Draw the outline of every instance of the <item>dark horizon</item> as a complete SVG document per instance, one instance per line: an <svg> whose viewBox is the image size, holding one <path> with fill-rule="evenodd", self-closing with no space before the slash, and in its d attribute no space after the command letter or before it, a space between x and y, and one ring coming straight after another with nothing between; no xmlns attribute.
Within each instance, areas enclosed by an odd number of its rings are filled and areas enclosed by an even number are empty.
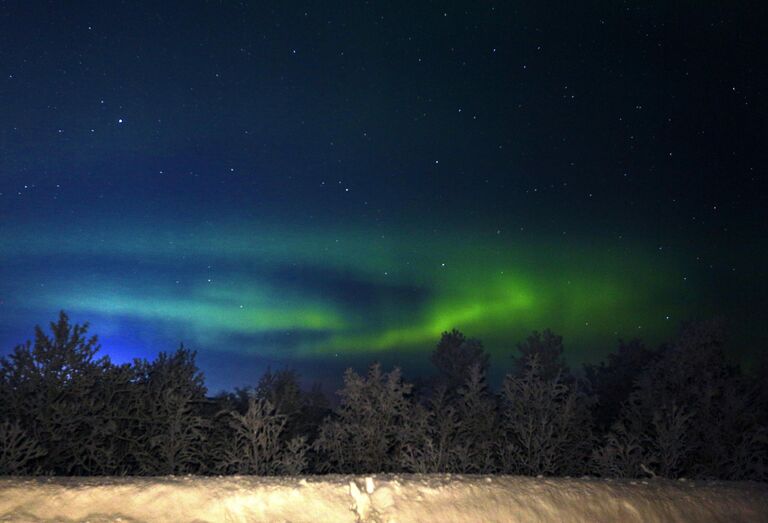
<svg viewBox="0 0 768 523"><path fill-rule="evenodd" d="M103 346L100 335L90 322L80 322L70 317L72 324L86 326L89 336L97 339L98 357L108 357L113 364L131 364L136 359L154 361L161 353L172 354L181 347L195 354L195 360L201 372L209 397L255 388L266 373L293 372L302 390L308 391L317 385L332 404L338 403L337 392L342 386L344 372L350 369L363 375L372 364L380 364L385 371L399 369L406 380L428 387L442 374L430 359L441 338L451 331L445 331L429 345L424 346L422 351L394 352L374 354L361 354L354 357L334 358L331 364L324 360L321 368L317 368L317 361L294 362L287 364L278 360L266 362L263 368L257 370L251 367L244 369L235 377L230 373L225 381L218 382L207 375L210 369L217 375L216 361L210 362L206 357L206 352L181 342L169 347L151 348L134 357L126 358L114 357L114 352ZM622 347L636 343L649 350L658 351L675 345L681 334L692 325L714 321L722 327L724 356L727 362L749 375L759 372L766 363L765 353L758 353L755 358L746 359L736 356L747 352L739 349L732 338L728 322L721 317L703 319L682 321L668 338L653 343L638 336L631 338L617 338L612 345L604 347L599 357L594 355L589 361L575 360L567 339L562 339L562 360L574 376L584 380L587 368L609 364ZM452 330L479 344L488 355L489 365L487 377L490 390L497 390L506 375L513 371L520 344L524 344L530 336L550 332L562 338L559 334L551 329L545 328L528 332L519 339L505 344L506 349L494 355L490 353L483 339L457 329ZM30 328L28 334L22 342L14 344L13 348L23 346L28 342L34 344L34 330ZM34 326L49 334L56 317L47 322L43 322Z"/></svg>

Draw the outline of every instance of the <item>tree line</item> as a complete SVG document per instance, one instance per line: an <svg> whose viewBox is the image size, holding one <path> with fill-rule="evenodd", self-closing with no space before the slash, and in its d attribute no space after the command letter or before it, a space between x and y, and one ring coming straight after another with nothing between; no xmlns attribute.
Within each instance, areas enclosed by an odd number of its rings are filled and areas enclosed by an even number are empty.
<svg viewBox="0 0 768 523"><path fill-rule="evenodd" d="M407 381L398 368L387 371L374 363L363 376L348 368L334 409L317 386L304 391L294 370L267 371L255 386L209 397L193 352L183 347L150 361L138 359L119 365L100 355L96 336L88 337L88 325L72 325L63 311L48 333L36 326L34 341L19 346L0 361L0 475L117 475L236 474L275 475L388 472L509 474L559 476L702 478L768 480L768 392L765 360L749 375L725 359L723 326L715 320L684 325L676 340L651 349L638 340L623 343L599 365L586 365L578 375L565 364L562 338L548 330L535 332L517 346L499 391L488 386L489 357L479 340L467 338L457 330L444 333L430 356L438 375L416 384Z"/></svg>

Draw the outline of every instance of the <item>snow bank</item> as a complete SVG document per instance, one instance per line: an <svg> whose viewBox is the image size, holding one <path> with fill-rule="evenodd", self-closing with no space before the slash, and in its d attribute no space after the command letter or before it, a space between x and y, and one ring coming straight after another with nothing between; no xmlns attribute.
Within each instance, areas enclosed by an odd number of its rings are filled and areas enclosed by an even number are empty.
<svg viewBox="0 0 768 523"><path fill-rule="evenodd" d="M768 484L750 483L651 480L645 481L552 478L544 479L502 476L412 475L375 475L367 477L335 476L314 476L303 478L206 477L122 478L0 478L0 521L28 522L51 521L82 522L244 522L248 521L333 522L548 522L661 522L684 521L707 522L768 522Z"/></svg>

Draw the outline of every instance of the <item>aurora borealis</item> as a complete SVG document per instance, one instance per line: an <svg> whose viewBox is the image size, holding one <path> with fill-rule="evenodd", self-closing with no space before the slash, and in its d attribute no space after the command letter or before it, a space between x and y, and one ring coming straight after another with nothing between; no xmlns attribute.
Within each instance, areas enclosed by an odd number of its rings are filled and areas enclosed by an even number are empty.
<svg viewBox="0 0 768 523"><path fill-rule="evenodd" d="M293 366L310 378L337 375L343 367L375 359L424 367L440 332L456 328L483 341L499 367L530 330L550 328L564 336L570 361L595 361L614 348L617 338L641 337L654 344L672 334L682 320L719 314L730 320L740 356L754 354L764 337L765 193L760 190L765 162L765 102L759 95L749 46L759 29L723 7L674 8L658 2L631 9L597 4L549 12L543 7L502 4L279 3L242 5L205 3L122 6L10 2L0 6L0 272L0 341L4 354L64 308L75 321L89 321L107 353L118 360L149 356L184 343L195 350L212 389L254 383L265 367Z"/></svg>

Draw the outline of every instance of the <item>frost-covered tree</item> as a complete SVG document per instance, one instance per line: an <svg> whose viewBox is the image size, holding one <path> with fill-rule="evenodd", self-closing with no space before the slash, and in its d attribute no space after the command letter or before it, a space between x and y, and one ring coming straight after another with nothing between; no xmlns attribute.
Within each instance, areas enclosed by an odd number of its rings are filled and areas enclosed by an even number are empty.
<svg viewBox="0 0 768 523"><path fill-rule="evenodd" d="M502 436L500 450L503 471L531 475L546 475L579 474L585 469L592 438L591 426L590 399L583 393L576 382L564 382L559 374L550 375L551 368L545 369L539 364L538 355L535 353L528 357L526 369L522 374L508 374L504 379L502 393Z"/></svg>
<svg viewBox="0 0 768 523"><path fill-rule="evenodd" d="M0 394L4 400L0 404L0 418L17 421L23 430L46 451L38 464L43 471L57 474L92 473L88 467L89 457L100 439L99 430L109 424L109 415L102 402L95 399L103 395L102 377L112 366L107 358L96 358L99 348L97 337L87 337L88 324L72 325L67 315L62 311L57 322L50 323L50 335L36 326L34 343L28 342L15 348L9 356L0 359Z"/></svg>
<svg viewBox="0 0 768 523"><path fill-rule="evenodd" d="M433 413L423 406L416 403L413 408L407 423L407 431L402 440L401 451L398 456L398 467L406 471L416 473L431 473L438 472L441 466L441 454L438 448L433 427L434 420Z"/></svg>
<svg viewBox="0 0 768 523"><path fill-rule="evenodd" d="M283 444L281 436L288 420L288 415L279 413L269 400L253 396L249 400L249 406L244 414L231 410L220 413L220 417L225 417L230 430L229 437L223 442L215 469L220 472L227 473L266 475L283 474L300 474L307 466L306 454L307 450L306 437L293 437L287 444Z"/></svg>
<svg viewBox="0 0 768 523"><path fill-rule="evenodd" d="M458 472L489 473L494 471L497 441L497 407L496 400L490 392L487 385L485 371L478 365L473 365L470 369L465 382L458 392L456 407L459 422L457 438L458 448L455 457L455 469Z"/></svg>
<svg viewBox="0 0 768 523"><path fill-rule="evenodd" d="M412 386L402 380L400 370L396 368L388 373L383 373L378 363L370 367L367 376L360 376L351 369L347 370L344 377L344 386L339 392L340 404L333 414L322 422L314 447L319 453L320 472L342 472L346 473L381 472L395 470L400 460L404 435L402 429L411 414L411 402L409 396Z"/></svg>
<svg viewBox="0 0 768 523"><path fill-rule="evenodd" d="M640 374L659 356L659 351L648 349L640 340L636 339L629 342L620 341L617 352L609 354L606 361L598 364L588 364L584 366L585 376L593 394L598 398L593 407L596 426L601 430L605 431L618 419L622 406L628 399Z"/></svg>
<svg viewBox="0 0 768 523"><path fill-rule="evenodd" d="M303 399L298 376L296 372L290 369L286 369L275 371L268 369L261 377L255 391L255 398L266 400L270 402L278 413L287 416L294 416L298 415L302 407Z"/></svg>
<svg viewBox="0 0 768 523"><path fill-rule="evenodd" d="M634 417L629 419L616 421L610 431L604 436L602 444L592 452L592 468L594 472L603 477L618 478L632 478L644 475L650 461L646 451L646 447L643 434L637 427L628 425Z"/></svg>
<svg viewBox="0 0 768 523"><path fill-rule="evenodd" d="M400 466L409 472L424 473L457 472L460 453L463 449L459 444L459 434L460 420L455 407L450 400L446 383L440 383L433 390L425 405L415 404L404 426L404 441L400 458Z"/></svg>
<svg viewBox="0 0 768 523"><path fill-rule="evenodd" d="M306 437L309 442L317 438L319 427L322 421L330 412L330 408L328 399L324 393L322 387L319 383L314 383L310 389L303 392L302 404L302 408L295 422L295 429L294 435L298 435Z"/></svg>
<svg viewBox="0 0 768 523"><path fill-rule="evenodd" d="M724 335L721 321L712 320L705 322L686 324L674 344L664 349L636 380L634 390L622 410L619 426L630 434L623 436L614 429L607 436L606 447L598 452L604 455L613 440L630 437L641 443L644 467L643 472L669 477L688 476L701 477L744 478L747 469L743 463L750 461L759 463L765 456L762 427L756 414L755 395L737 367L728 363L724 354ZM620 471L619 475L630 476L638 474L632 464L628 469ZM758 473L759 466L748 474Z"/></svg>
<svg viewBox="0 0 768 523"><path fill-rule="evenodd" d="M473 338L467 338L459 331L455 329L449 332L443 332L440 340L431 355L431 361L440 372L442 377L446 380L449 388L453 390L465 383L473 366L478 366L482 372L486 373L489 365L489 356L484 350L481 342Z"/></svg>
<svg viewBox="0 0 768 523"><path fill-rule="evenodd" d="M80 397L81 411L84 420L78 445L81 452L76 453L73 468L73 473L93 475L112 475L129 473L132 468L130 453L130 445L137 412L138 392L134 382L135 374L133 367L127 363L123 365L105 365L100 370L98 382L91 392Z"/></svg>
<svg viewBox="0 0 768 523"><path fill-rule="evenodd" d="M261 377L256 387L235 388L233 392L220 394L220 399L228 403L231 408L242 414L248 410L251 397L268 400L275 408L276 412L287 416L287 423L281 437L285 442L297 436L303 436L307 439L315 439L317 435L317 429L320 423L329 413L328 401L323 393L320 385L316 383L308 390L302 390L299 381L299 375L292 369L273 371L269 368Z"/></svg>
<svg viewBox="0 0 768 523"><path fill-rule="evenodd" d="M299 381L299 376L295 371L286 369L277 371L268 370L261 378L255 391L255 397L267 400L275 407L276 412L286 416L287 421L281 437L286 444L294 438L302 436L305 440L316 437L317 427L322 420L328 413L328 403L319 385L315 384L309 391L302 390Z"/></svg>
<svg viewBox="0 0 768 523"><path fill-rule="evenodd" d="M743 377L740 388L731 387L726 390L725 401L726 405L723 410L727 413L729 426L740 425L740 434L731 439L732 451L722 463L724 473L719 476L737 480L748 479L760 481L768 481L768 352L764 351L758 356L758 360L751 373Z"/></svg>
<svg viewBox="0 0 768 523"><path fill-rule="evenodd" d="M563 338L547 329L542 332L534 331L525 341L517 345L518 356L513 356L513 366L512 373L519 376L528 372L531 359L535 355L538 363L539 375L544 379L551 379L557 376L562 380L566 381L570 379L570 372L563 356Z"/></svg>
<svg viewBox="0 0 768 523"><path fill-rule="evenodd" d="M0 424L0 475L16 475L31 474L37 471L31 466L37 459L45 455L46 451L32 438L27 434L18 422L5 421Z"/></svg>
<svg viewBox="0 0 768 523"><path fill-rule="evenodd" d="M201 461L203 444L206 437L208 424L201 414L202 405L206 402L204 380L195 363L195 353L182 347L172 354L160 353L155 362L137 361L137 381L140 388L140 402L138 406L132 451L140 472L146 474L179 474L200 471L205 466Z"/></svg>
<svg viewBox="0 0 768 523"><path fill-rule="evenodd" d="M676 477L686 457L691 451L691 443L688 439L690 429L692 414L687 408L672 403L659 405L650 412L633 396L624 406L621 419L615 422L603 439L602 445L592 453L592 467L596 473L605 477L631 478L649 475L667 477Z"/></svg>

